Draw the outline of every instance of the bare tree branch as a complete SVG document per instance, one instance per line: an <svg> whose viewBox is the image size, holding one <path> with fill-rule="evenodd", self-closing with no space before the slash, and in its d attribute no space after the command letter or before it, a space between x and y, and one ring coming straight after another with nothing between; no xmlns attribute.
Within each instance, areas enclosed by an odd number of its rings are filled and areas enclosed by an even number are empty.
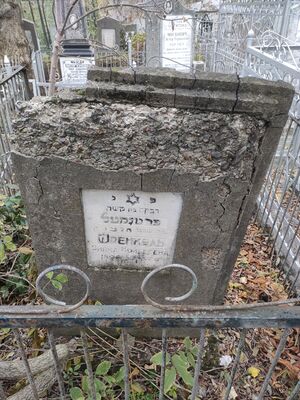
<svg viewBox="0 0 300 400"><path fill-rule="evenodd" d="M150 20L151 18L151 13L155 13L154 11L150 11L145 9L142 7L136 5L128 4L121 4L123 3L119 4L109 5L105 6L96 8L86 13L82 16L80 17L71 24L65 27L64 31L65 31L73 26L83 19L92 14L99 11L108 9L113 8L128 7L132 8L137 9L144 12L149 18Z"/></svg>
<svg viewBox="0 0 300 400"><path fill-rule="evenodd" d="M62 42L66 24L72 11L78 0L73 0L73 1L68 11L64 21L62 27L58 26L57 27L56 33L53 45L53 49L52 53L50 70L49 77L49 94L50 96L54 94L55 90L56 74L59 55L59 50Z"/></svg>
<svg viewBox="0 0 300 400"><path fill-rule="evenodd" d="M62 31L62 33L64 33L67 22L74 7L79 0L73 0L73 2L70 7L65 18L65 20L63 24Z"/></svg>

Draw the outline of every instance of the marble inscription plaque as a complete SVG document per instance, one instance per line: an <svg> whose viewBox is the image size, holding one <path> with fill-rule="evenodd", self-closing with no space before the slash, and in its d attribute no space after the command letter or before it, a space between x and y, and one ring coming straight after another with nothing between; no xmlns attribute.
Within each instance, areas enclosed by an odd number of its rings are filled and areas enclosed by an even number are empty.
<svg viewBox="0 0 300 400"><path fill-rule="evenodd" d="M103 266L153 268L166 265L172 262L175 246L176 237L182 206L182 195L178 193L152 193L124 191L82 190L82 200L84 216L87 257L89 266Z"/></svg>
<svg viewBox="0 0 300 400"><path fill-rule="evenodd" d="M67 84L85 84L87 81L87 73L90 66L95 64L94 57L60 57L60 63L62 75L62 81Z"/></svg>

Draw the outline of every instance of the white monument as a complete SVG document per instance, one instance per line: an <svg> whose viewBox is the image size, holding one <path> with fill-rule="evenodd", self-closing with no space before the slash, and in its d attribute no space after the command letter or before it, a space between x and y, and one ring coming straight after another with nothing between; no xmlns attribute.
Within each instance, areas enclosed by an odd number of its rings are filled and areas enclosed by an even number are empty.
<svg viewBox="0 0 300 400"><path fill-rule="evenodd" d="M188 72L192 66L193 58L193 22L190 15L175 15L173 16L168 16L162 23L161 35L162 35L161 55L162 61L162 67L174 68L181 71Z"/></svg>
<svg viewBox="0 0 300 400"><path fill-rule="evenodd" d="M194 30L195 24L194 22L195 12L186 8L177 0L167 0L164 4L164 18L153 17L151 18L146 18L146 62L148 67L160 67L173 68L184 72L188 72L193 68L194 36Z"/></svg>

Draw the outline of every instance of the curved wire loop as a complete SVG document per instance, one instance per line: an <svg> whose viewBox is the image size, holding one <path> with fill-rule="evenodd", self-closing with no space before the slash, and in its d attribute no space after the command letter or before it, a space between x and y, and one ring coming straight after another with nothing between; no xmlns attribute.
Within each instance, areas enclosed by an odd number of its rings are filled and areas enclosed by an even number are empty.
<svg viewBox="0 0 300 400"><path fill-rule="evenodd" d="M176 297L165 297L165 301L175 302L179 302L187 299L191 296L198 286L198 281L196 276L192 269L186 266L179 264L171 264L165 266L159 267L150 272L144 279L141 286L141 291L146 301L150 304L156 307L161 308L168 307L172 309L173 306L164 305L156 302L149 296L146 290L146 287L149 281L153 276L162 271L170 269L179 269L187 272L191 275L192 279L192 286L190 290L186 293L180 296Z"/></svg>
<svg viewBox="0 0 300 400"><path fill-rule="evenodd" d="M86 300L89 297L91 289L91 282L88 276L81 270L77 268L70 265L64 264L57 264L47 268L39 274L36 283L36 289L38 293L42 296L44 300L51 304L56 305L65 306L65 307L56 311L59 313L66 313L74 310L81 306ZM44 277L50 272L58 271L62 271L61 270L74 272L82 277L84 281L86 286L86 290L84 295L80 301L73 305L68 305L64 302L56 299L46 294L43 290L41 286L41 282Z"/></svg>
<svg viewBox="0 0 300 400"><path fill-rule="evenodd" d="M172 264L165 266L156 268L147 275L143 281L141 287L142 294L147 302L153 306L166 311L198 312L224 311L227 310L246 310L275 306L291 305L300 303L300 297L293 298L269 302L257 303L223 304L225 305L194 305L162 304L155 301L147 294L146 286L150 279L157 273L166 269L180 269L188 272L192 277L192 288L184 295L177 297L165 297L165 301L177 302L182 301L190 297L197 287L198 283L196 275L189 267L178 264Z"/></svg>

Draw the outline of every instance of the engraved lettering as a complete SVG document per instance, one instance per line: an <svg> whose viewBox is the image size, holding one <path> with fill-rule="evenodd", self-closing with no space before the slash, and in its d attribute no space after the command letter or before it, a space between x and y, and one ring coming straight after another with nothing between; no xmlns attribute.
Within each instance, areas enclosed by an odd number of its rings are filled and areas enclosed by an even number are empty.
<svg viewBox="0 0 300 400"><path fill-rule="evenodd" d="M105 266L146 268L147 267L153 268L165 265L172 262L175 248L177 230L182 206L182 195L177 193L148 193L139 191L133 192L124 191L82 190L82 200L84 215L88 265L100 267ZM155 203L156 208L152 207Z"/></svg>
<svg viewBox="0 0 300 400"><path fill-rule="evenodd" d="M99 234L98 237L99 242L102 243L108 243L109 241L109 234Z"/></svg>

